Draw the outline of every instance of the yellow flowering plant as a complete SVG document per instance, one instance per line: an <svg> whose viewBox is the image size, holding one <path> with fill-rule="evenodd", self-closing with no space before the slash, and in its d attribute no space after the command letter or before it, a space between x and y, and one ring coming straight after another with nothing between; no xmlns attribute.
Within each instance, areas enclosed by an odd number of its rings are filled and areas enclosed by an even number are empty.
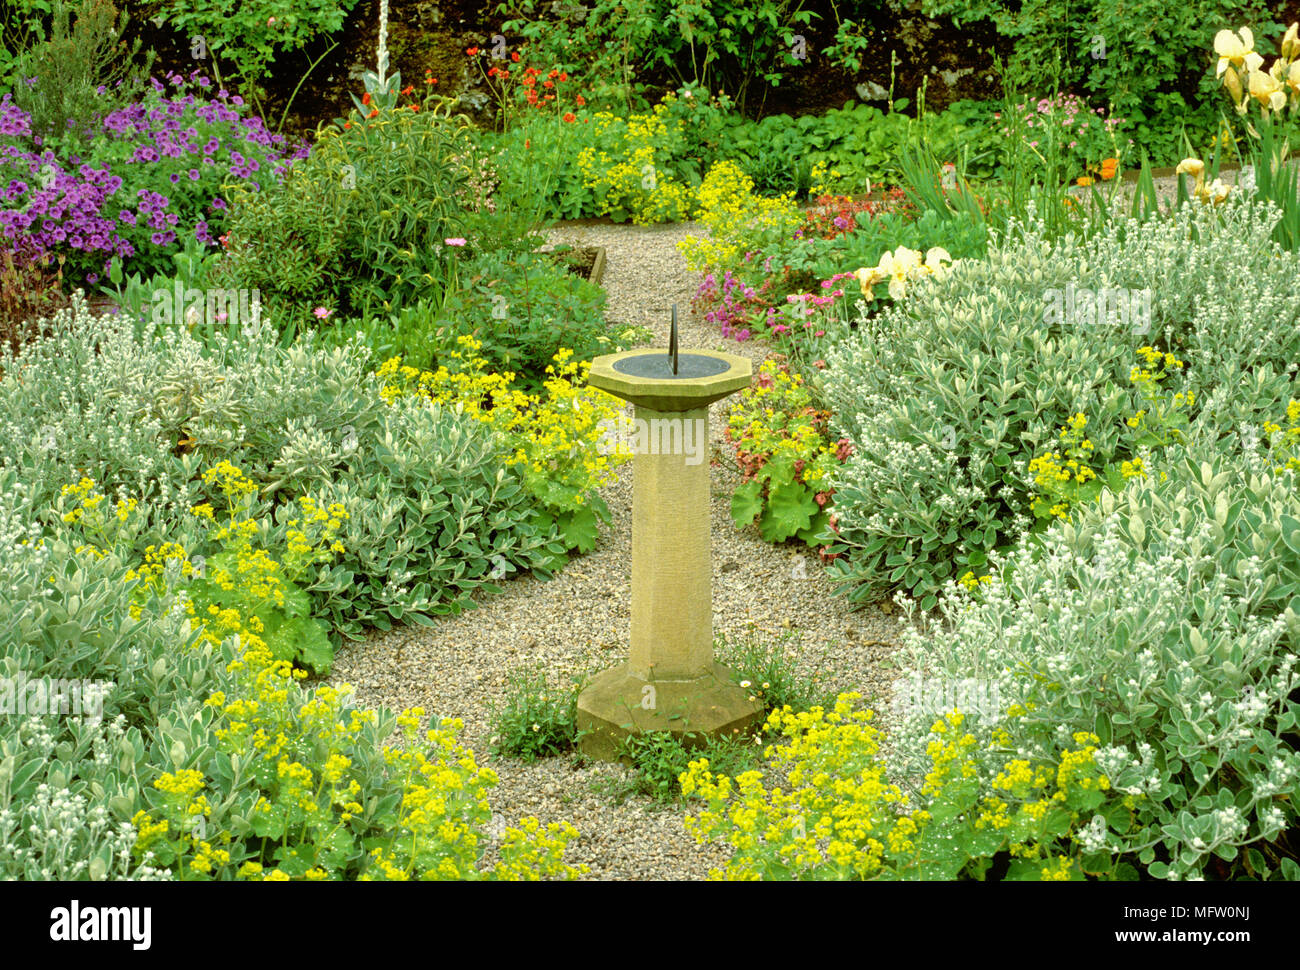
<svg viewBox="0 0 1300 970"><path fill-rule="evenodd" d="M694 215L694 200L689 186L681 181L671 161L685 137L685 120L671 116L676 95L670 92L649 112L620 118L610 112L596 112L591 118L596 144L583 148L576 157L585 187L593 193L597 211L619 222L630 221L639 225L681 221Z"/></svg>
<svg viewBox="0 0 1300 970"><path fill-rule="evenodd" d="M1286 427L1277 422L1269 421L1264 424L1264 430L1268 437L1275 470L1279 475L1288 470L1300 473L1300 401L1293 398L1289 401L1285 414Z"/></svg>
<svg viewBox="0 0 1300 970"><path fill-rule="evenodd" d="M292 879L536 879L545 876L575 877L582 871L562 862L565 844L578 834L568 822L541 826L536 818L524 818L518 827L501 826L498 859L492 867L480 867L492 814L486 795L497 777L456 740L463 723L449 718L419 735L422 709L407 710L395 718L387 712L351 708L349 685L324 685L307 692L296 683L304 672L274 657L247 617L229 609L203 626L203 638L236 643L226 689L211 693L204 705L216 751L206 775L195 768L162 773L151 785L159 794L153 808L135 815L136 855L173 868L182 879L240 878L260 881ZM396 724L405 740L401 747L379 745Z"/></svg>
<svg viewBox="0 0 1300 970"><path fill-rule="evenodd" d="M754 180L733 161L723 160L714 164L694 193L699 220L709 233L702 236L689 236L677 245L691 270L698 271L736 266L747 251L762 249L764 244L784 241L799 229L804 220L791 192L773 199L756 195Z"/></svg>
<svg viewBox="0 0 1300 970"><path fill-rule="evenodd" d="M832 492L829 482L831 470L847 456L847 441L832 439L828 428L829 412L817 409L802 375L793 372L784 360L771 357L761 365L755 382L738 396L731 408L726 435L732 443L745 480L732 495L732 518L740 528L756 522L765 541L782 542L796 535L814 546L827 523Z"/></svg>
<svg viewBox="0 0 1300 970"><path fill-rule="evenodd" d="M207 531L207 544L221 548L196 567L182 547L176 549L183 574L192 578L188 592L192 611L218 617L223 611L235 608L266 643L274 658L302 663L319 673L328 673L334 655L327 625L312 616L311 595L298 584L312 566L329 563L345 549L338 536L349 514L339 502L322 508L309 494L298 497L297 505L279 509L285 549L278 559L271 552L280 545L272 540L272 521L256 516L257 485L233 464L224 459L203 472L202 483L219 491L223 507L220 517L211 503L200 503L191 513Z"/></svg>
<svg viewBox="0 0 1300 970"><path fill-rule="evenodd" d="M768 770L785 784L767 786L761 771L747 771L733 778L712 772L707 759L694 760L680 778L682 793L704 801L705 809L686 818L687 829L700 841L721 837L734 851L725 869L712 871L712 879L871 879L894 880L964 879L1055 880L1133 877L1135 870L1098 852L1109 828L1132 825L1132 812L1111 795L1109 781L1094 761L1098 737L1079 731L1057 760L1011 758L991 780L979 774L980 742L963 728L964 715L956 709L933 723L927 748L929 771L909 783L910 794L891 779L879 752L885 739L871 710L859 708L860 694L841 694L832 708L795 713L788 706L771 714L766 729L785 740L764 750ZM996 755L1002 738L993 740L990 750Z"/></svg>
<svg viewBox="0 0 1300 970"><path fill-rule="evenodd" d="M403 396L418 396L439 407L463 410L494 430L501 443L503 465L517 469L527 491L543 506L538 515L558 526L568 548L590 551L598 533L598 519L608 520L608 510L596 489L617 479L617 467L631 457L629 450L598 448L602 430L616 419L621 410L615 398L585 384L590 362L575 361L572 351L562 347L553 357L540 392L530 395L514 386L515 373L491 373L480 354L481 343L470 335L461 335L446 364L431 372L403 365L400 358L390 358L376 372L382 383L381 395L389 403Z"/></svg>
<svg viewBox="0 0 1300 970"><path fill-rule="evenodd" d="M1196 393L1189 389L1173 390L1162 383L1187 365L1173 354L1147 345L1137 351L1138 363L1131 367L1129 378L1144 404L1124 421L1131 440L1121 443L1131 457L1117 462L1103 462L1086 432L1088 417L1076 412L1060 430L1058 448L1035 456L1027 466L1034 485L1029 502L1040 528L1055 519L1069 520L1073 510L1096 501L1104 487L1119 491L1129 479L1147 477L1148 469L1145 450L1186 442L1191 410L1196 404Z"/></svg>
<svg viewBox="0 0 1300 970"><path fill-rule="evenodd" d="M420 732L421 713L355 709L348 684L303 685L307 672L275 653L261 609L301 567L317 558L344 512L309 499L283 510L286 541L274 556L248 524L272 531L271 522L254 518L255 486L237 465L221 462L203 472L215 498L179 515L154 502L110 502L87 475L69 486L48 517L51 531L42 538L24 538L5 574L27 592L37 580L54 595L29 597L52 608L48 620L30 612L21 618L39 635L44 622L58 635L16 645L19 664L112 681L101 725L70 723L71 735L41 732L32 765L59 765L38 778L56 790L60 804L92 796L109 812L110 827L97 820L76 843L82 872L182 879L530 879L577 876L581 871L563 862L564 846L577 834L569 824L494 818L486 795L497 780L458 739L462 724L449 719ZM202 598L203 583L246 562L256 565L237 576L239 584L267 589L220 605ZM224 568L215 553L205 564L195 552L204 533L235 543L243 554ZM64 604L92 593L100 607L83 621L70 616ZM27 848L51 844L21 836L16 859L24 870ZM70 736L88 754L78 760L60 746ZM396 727L403 735L397 747L383 744ZM143 536L152 543L142 555L136 547ZM22 777L33 776L27 759L21 760ZM0 852L0 870L13 872L8 860ZM115 756L89 758L102 748ZM60 863L56 872L78 872Z"/></svg>
<svg viewBox="0 0 1300 970"><path fill-rule="evenodd" d="M1226 28L1215 34L1216 73L1250 137L1249 152L1237 154L1244 166L1248 158L1254 173L1251 193L1275 203L1282 212L1272 237L1291 252L1300 246L1300 202L1296 201L1300 183L1300 165L1292 155L1292 143L1300 110L1300 22L1290 24L1278 42L1278 56L1266 69L1263 56L1255 50L1256 42L1249 26L1234 31ZM1197 186L1203 199L1206 193L1197 174ZM1229 132L1227 142L1236 150L1235 140ZM1226 196L1228 187L1219 184L1219 191ZM1250 108L1259 110L1256 118Z"/></svg>
<svg viewBox="0 0 1300 970"><path fill-rule="evenodd" d="M345 549L336 536L349 514L338 502L322 509L310 496L300 496L297 509L280 509L281 526L277 529L269 518L259 514L256 484L227 459L206 468L200 480L220 494L221 515L209 501L195 505L171 540L146 545L122 578L135 589L131 613L138 618L150 600L182 579L187 583L187 610L190 616L218 616L233 607L245 614L279 659L301 662L321 673L328 671L334 651L325 625L313 618L310 595L296 583L312 565L328 562ZM134 550L148 525L135 498L122 498L110 507L92 479L83 476L77 483L64 486L58 507L61 520L85 538L74 550L101 558L113 550ZM271 552L283 544L284 550L278 561ZM218 549L205 557L204 550Z"/></svg>

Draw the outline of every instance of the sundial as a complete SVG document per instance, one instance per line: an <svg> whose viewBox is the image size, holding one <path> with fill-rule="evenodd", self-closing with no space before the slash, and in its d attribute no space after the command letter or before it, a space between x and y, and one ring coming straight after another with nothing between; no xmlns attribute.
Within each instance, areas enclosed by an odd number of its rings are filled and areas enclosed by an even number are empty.
<svg viewBox="0 0 1300 970"><path fill-rule="evenodd" d="M657 351L648 351L627 355L614 355L621 358L612 363L613 369L621 374L648 379L670 380L712 377L726 372L731 366L729 361L718 356L704 353L692 353L680 354L678 349L677 311L675 304L672 309L672 321L668 354Z"/></svg>
<svg viewBox="0 0 1300 970"><path fill-rule="evenodd" d="M578 719L582 752L595 759L616 760L621 739L642 731L670 731L679 735L720 735L747 732L762 721L763 709L713 657L710 528L710 479L708 405L751 384L752 367L750 359L718 351L679 351L675 305L668 347L634 350L595 358L589 373L588 383L634 404L638 441L633 460L633 491L630 642L627 662L598 674L578 698Z"/></svg>

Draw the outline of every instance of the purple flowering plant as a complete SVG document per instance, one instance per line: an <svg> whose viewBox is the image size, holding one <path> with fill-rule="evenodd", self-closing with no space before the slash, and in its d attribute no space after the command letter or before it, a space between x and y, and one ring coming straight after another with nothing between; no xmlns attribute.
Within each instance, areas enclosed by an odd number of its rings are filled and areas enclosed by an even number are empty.
<svg viewBox="0 0 1300 970"><path fill-rule="evenodd" d="M226 195L233 182L256 190L310 150L305 143L289 150L282 135L272 135L260 117L247 113L241 98L216 89L196 72L187 79L174 73L164 82L154 77L141 99L96 117L93 137L83 146L75 139L49 145L31 131L30 117L7 95L0 99L0 246L30 261L46 254L66 255L69 280L94 284L117 257L127 269L147 275L170 268L172 255L190 238L215 249L224 228L227 211Z"/></svg>

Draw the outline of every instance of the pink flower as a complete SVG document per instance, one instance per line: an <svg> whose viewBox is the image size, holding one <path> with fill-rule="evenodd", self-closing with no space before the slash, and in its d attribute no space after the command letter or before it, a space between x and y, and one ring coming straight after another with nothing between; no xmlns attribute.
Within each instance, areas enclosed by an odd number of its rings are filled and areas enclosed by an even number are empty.
<svg viewBox="0 0 1300 970"><path fill-rule="evenodd" d="M452 238L446 238L444 241L447 246L462 247L466 245L467 241L465 238L459 237Z"/></svg>
<svg viewBox="0 0 1300 970"><path fill-rule="evenodd" d="M325 307L321 306L315 308L313 311L314 315L319 319L327 319L333 311Z"/></svg>
<svg viewBox="0 0 1300 970"><path fill-rule="evenodd" d="M273 16L268 18L267 24L268 26L272 25L276 22L276 18Z"/></svg>

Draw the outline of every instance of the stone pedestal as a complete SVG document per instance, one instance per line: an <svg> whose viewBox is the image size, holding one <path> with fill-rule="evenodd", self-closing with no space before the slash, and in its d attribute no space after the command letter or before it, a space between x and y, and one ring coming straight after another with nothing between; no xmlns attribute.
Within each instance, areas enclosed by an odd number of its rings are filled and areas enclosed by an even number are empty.
<svg viewBox="0 0 1300 970"><path fill-rule="evenodd" d="M628 662L599 674L578 698L579 749L594 759L616 760L619 742L629 734L650 731L703 735L743 734L763 721L763 707L732 681L729 671L714 661L711 584L708 404L750 383L750 361L727 354L689 355L720 359L727 366L718 373L704 377L641 378L621 373L615 365L625 358L659 352L635 351L602 357L593 362L588 382L635 404L635 426L630 649Z"/></svg>

